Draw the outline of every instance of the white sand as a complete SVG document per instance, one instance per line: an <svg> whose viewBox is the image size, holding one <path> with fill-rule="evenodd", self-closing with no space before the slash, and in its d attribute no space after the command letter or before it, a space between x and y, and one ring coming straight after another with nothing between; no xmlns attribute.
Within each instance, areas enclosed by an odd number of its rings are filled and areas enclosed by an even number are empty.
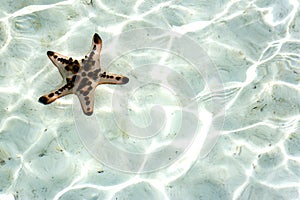
<svg viewBox="0 0 300 200"><path fill-rule="evenodd" d="M299 83L300 63L300 32L299 2L295 0L284 0L271 3L264 1L249 2L245 1L185 1L181 3L170 1L161 2L138 1L130 3L92 0L52 1L40 0L33 3L29 1L5 1L0 7L0 199L137 199L300 199L300 135L299 131L300 97ZM62 98L47 106L38 103L38 98L61 84L60 74L47 57L46 52L52 50L68 56L80 58L89 51L92 36L96 32L103 38L103 51L101 62L105 70L126 75L130 78L129 84L121 86L98 86L95 98L95 111L93 117L84 117L76 97L70 95ZM155 28L144 31L134 28L158 27L166 31L162 33ZM173 35L169 31L175 31L185 36ZM123 33L131 31L129 35Z"/></svg>

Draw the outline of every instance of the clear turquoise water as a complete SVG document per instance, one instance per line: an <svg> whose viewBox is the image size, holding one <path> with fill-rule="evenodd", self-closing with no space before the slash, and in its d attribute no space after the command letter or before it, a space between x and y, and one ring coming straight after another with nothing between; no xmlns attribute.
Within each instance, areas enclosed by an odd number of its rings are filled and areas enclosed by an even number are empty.
<svg viewBox="0 0 300 200"><path fill-rule="evenodd" d="M255 1L122 1L118 3L98 0L42 1L8 1L1 3L0 14L0 199L131 199L273 199L300 199L300 135L299 131L300 95L299 85L300 61L300 10L298 0ZM46 52L51 49L62 54L82 58L89 50L92 37L95 32L102 36L103 44L101 62L103 69L128 76L131 82L123 86L101 85L96 89L94 114L91 118L83 115L78 100L70 94L45 107L37 101L40 96L59 86L62 76L47 57Z"/></svg>

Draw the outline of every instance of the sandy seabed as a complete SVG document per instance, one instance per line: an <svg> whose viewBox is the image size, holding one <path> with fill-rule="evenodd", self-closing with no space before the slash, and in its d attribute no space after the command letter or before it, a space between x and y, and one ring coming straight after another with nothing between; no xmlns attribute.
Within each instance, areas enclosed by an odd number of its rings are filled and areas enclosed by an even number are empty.
<svg viewBox="0 0 300 200"><path fill-rule="evenodd" d="M118 2L92 0L48 1L44 0L28 1L8 1L1 3L0 24L0 200L55 199L199 199L260 199L300 199L300 133L298 124L300 119L300 91L299 87L300 59L300 9L298 0L260 1L124 1ZM37 101L40 96L58 87L62 81L59 72L46 56L49 49L65 55L80 58L89 51L92 37L95 32L102 36L103 44L103 54L101 61L104 69L125 75L130 78L129 84L118 87L108 85L98 86L95 98L95 108L93 117L83 116L77 99L71 95L61 98L46 107ZM144 28L166 30L166 36L156 31L129 35L123 43L111 39L130 31L137 33ZM122 56L117 50L130 46ZM192 63L193 59L197 60L197 55L203 62ZM154 48L153 43L166 45ZM185 38L191 39L194 43L189 44ZM196 51L198 44L203 50ZM89 126L97 121L97 126ZM179 35L170 35L170 31ZM107 144L101 143L106 138Z"/></svg>

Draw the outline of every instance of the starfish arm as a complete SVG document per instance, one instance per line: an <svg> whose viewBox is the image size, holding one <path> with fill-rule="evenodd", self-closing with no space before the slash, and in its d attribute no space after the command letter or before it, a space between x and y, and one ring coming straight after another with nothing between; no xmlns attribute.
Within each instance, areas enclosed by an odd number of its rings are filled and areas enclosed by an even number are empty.
<svg viewBox="0 0 300 200"><path fill-rule="evenodd" d="M74 60L70 57L65 56L53 51L48 51L47 54L49 58L52 62L58 69L63 78L65 78L73 74L76 74L79 70L82 63L77 60Z"/></svg>
<svg viewBox="0 0 300 200"><path fill-rule="evenodd" d="M102 47L102 40L100 37L96 32L93 37L91 48L90 52L85 57L85 58L81 60L84 72L85 71L90 71L96 69L100 69L100 55Z"/></svg>
<svg viewBox="0 0 300 200"><path fill-rule="evenodd" d="M93 89L90 93L85 96L83 95L85 94L77 94L78 97L83 111L84 113L85 114L89 116L93 114L94 104L94 91Z"/></svg>
<svg viewBox="0 0 300 200"><path fill-rule="evenodd" d="M128 77L116 74L113 74L104 72L100 74L100 79L98 83L98 85L101 84L125 84L129 82L129 78Z"/></svg>
<svg viewBox="0 0 300 200"><path fill-rule="evenodd" d="M43 104L49 104L56 100L57 99L64 96L72 93L72 91L68 88L70 87L69 84L67 84L63 86L56 90L52 91L49 93L44 95L39 98L39 102Z"/></svg>
<svg viewBox="0 0 300 200"><path fill-rule="evenodd" d="M96 33L95 33L92 40L91 51L94 51L94 53L99 55L100 58L100 55L102 47L102 40L100 36Z"/></svg>

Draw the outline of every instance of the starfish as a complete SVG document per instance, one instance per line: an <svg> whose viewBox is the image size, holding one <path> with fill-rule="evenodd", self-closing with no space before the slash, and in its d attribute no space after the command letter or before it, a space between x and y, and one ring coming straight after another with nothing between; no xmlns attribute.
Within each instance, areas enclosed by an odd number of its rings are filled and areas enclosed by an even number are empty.
<svg viewBox="0 0 300 200"><path fill-rule="evenodd" d="M81 104L82 109L85 114L89 116L93 114L94 100L94 93L97 86L101 84L124 84L128 83L129 79L125 76L103 72L101 72L100 61L100 54L102 47L102 40L99 35L95 33L92 40L92 44L90 52L83 59L79 60L74 59L71 57L64 56L58 53L52 51L48 51L47 54L49 58L52 62L58 69L63 79L61 86L47 94L44 95L39 98L39 102L43 104L49 104L59 98L69 94L74 94L78 97Z"/></svg>

